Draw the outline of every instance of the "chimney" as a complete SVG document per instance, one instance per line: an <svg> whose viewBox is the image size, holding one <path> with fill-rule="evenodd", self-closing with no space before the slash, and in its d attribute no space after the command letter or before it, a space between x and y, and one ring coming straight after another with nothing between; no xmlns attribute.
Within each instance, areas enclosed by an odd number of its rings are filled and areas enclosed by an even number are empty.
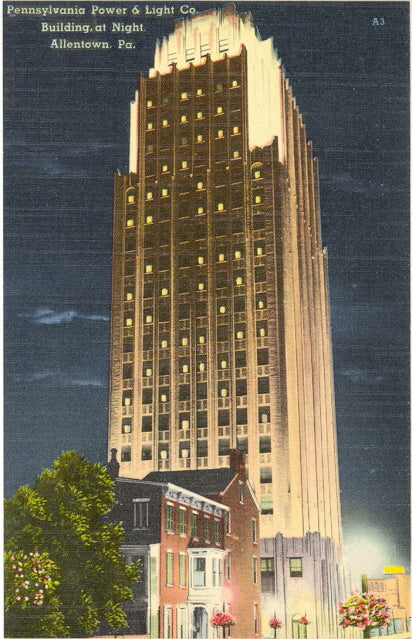
<svg viewBox="0 0 412 639"><path fill-rule="evenodd" d="M112 448L111 451L111 458L107 465L107 470L109 474L113 481L117 478L119 477L119 471L120 465L116 458L117 450L118 449Z"/></svg>
<svg viewBox="0 0 412 639"><path fill-rule="evenodd" d="M229 453L230 455L230 469L237 473L244 473L245 471L244 455L240 450L236 449L230 449Z"/></svg>

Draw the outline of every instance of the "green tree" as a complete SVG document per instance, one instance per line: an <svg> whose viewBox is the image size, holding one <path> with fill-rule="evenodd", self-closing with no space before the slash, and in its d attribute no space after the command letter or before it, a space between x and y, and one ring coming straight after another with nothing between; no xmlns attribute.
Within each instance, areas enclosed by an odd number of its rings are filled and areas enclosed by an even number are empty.
<svg viewBox="0 0 412 639"><path fill-rule="evenodd" d="M111 508L114 502L113 482L105 469L100 464L91 464L73 450L62 454L53 464L53 468L42 471L32 487L22 486L5 505L5 551L13 553L20 550L27 555L34 550L40 553L46 553L53 561L59 573L59 582L55 588L53 600L44 609L46 613L53 602L54 610L62 613L65 630L60 632L60 636L86 636L97 630L99 623L104 622L116 630L128 625L121 603L132 598L131 586L139 576L139 564L126 565L120 554L123 533L120 524L105 523L102 518ZM36 635L22 627L15 632L14 636L54 636L37 630Z"/></svg>

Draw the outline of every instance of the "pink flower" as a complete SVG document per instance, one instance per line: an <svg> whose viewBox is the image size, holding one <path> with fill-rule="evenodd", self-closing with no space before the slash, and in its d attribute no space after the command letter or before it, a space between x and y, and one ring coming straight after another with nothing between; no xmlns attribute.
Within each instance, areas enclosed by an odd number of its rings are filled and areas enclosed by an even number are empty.
<svg viewBox="0 0 412 639"><path fill-rule="evenodd" d="M269 623L270 627L275 628L279 628L282 626L282 622L277 618L271 618L269 621Z"/></svg>

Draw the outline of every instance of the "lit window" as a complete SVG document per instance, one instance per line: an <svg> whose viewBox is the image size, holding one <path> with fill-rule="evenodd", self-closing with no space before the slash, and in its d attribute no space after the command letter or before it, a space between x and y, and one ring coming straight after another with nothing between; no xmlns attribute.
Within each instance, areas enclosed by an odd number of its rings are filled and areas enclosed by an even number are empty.
<svg viewBox="0 0 412 639"><path fill-rule="evenodd" d="M180 119L180 120L182 123L186 123L187 121L187 115L182 115Z"/></svg>
<svg viewBox="0 0 412 639"><path fill-rule="evenodd" d="M289 559L290 577L302 577L302 558L300 557L290 557Z"/></svg>
<svg viewBox="0 0 412 639"><path fill-rule="evenodd" d="M168 165L163 165L162 168L162 172L167 172L168 170Z"/></svg>
<svg viewBox="0 0 412 639"><path fill-rule="evenodd" d="M224 136L224 131L221 129L217 131L217 137L219 138L223 138Z"/></svg>
<svg viewBox="0 0 412 639"><path fill-rule="evenodd" d="M128 220L127 218L126 225L128 227L130 227L134 226L134 219L130 218Z"/></svg>
<svg viewBox="0 0 412 639"><path fill-rule="evenodd" d="M168 121L167 119L163 119L162 121L162 125L163 127L167 127L168 125Z"/></svg>
<svg viewBox="0 0 412 639"><path fill-rule="evenodd" d="M240 250L235 250L234 255L235 259L240 259L242 256L242 254Z"/></svg>
<svg viewBox="0 0 412 639"><path fill-rule="evenodd" d="M234 126L233 129L233 134L238 134L239 132L239 128L238 126Z"/></svg>
<svg viewBox="0 0 412 639"><path fill-rule="evenodd" d="M220 253L218 256L218 261L221 262L225 261L225 257L224 253Z"/></svg>
<svg viewBox="0 0 412 639"><path fill-rule="evenodd" d="M160 397L160 401L163 403L167 402L167 395L165 394L161 394Z"/></svg>
<svg viewBox="0 0 412 639"><path fill-rule="evenodd" d="M261 246L257 246L255 252L256 256L260 256L263 255L263 247Z"/></svg>
<svg viewBox="0 0 412 639"><path fill-rule="evenodd" d="M217 210L220 211L224 210L224 204L223 202L219 202L217 205Z"/></svg>
<svg viewBox="0 0 412 639"><path fill-rule="evenodd" d="M153 124L152 122L148 122L147 124L147 128L148 130L152 130L153 128Z"/></svg>
<svg viewBox="0 0 412 639"><path fill-rule="evenodd" d="M130 301L133 300L133 293L131 292L126 292L126 296L125 297L126 301Z"/></svg>
<svg viewBox="0 0 412 639"><path fill-rule="evenodd" d="M223 89L223 84L221 83L217 83L216 86L216 91L224 90Z"/></svg>
<svg viewBox="0 0 412 639"><path fill-rule="evenodd" d="M202 183L201 181L197 183L197 190L202 190L204 187L203 181Z"/></svg>
<svg viewBox="0 0 412 639"><path fill-rule="evenodd" d="M168 289L164 287L164 288L161 289L161 295L163 296L167 296L169 293Z"/></svg>
<svg viewBox="0 0 412 639"><path fill-rule="evenodd" d="M146 314L145 319L146 324L149 324L153 322L153 318L152 315L147 315Z"/></svg>
<svg viewBox="0 0 412 639"><path fill-rule="evenodd" d="M228 395L228 388L224 387L220 388L220 396L223 397L227 397Z"/></svg>
<svg viewBox="0 0 412 639"><path fill-rule="evenodd" d="M239 276L237 278L236 276L235 282L237 286L242 285L243 283L243 277Z"/></svg>
<svg viewBox="0 0 412 639"><path fill-rule="evenodd" d="M152 375L152 369L150 368L146 368L145 371L145 376L147 377L151 377Z"/></svg>
<svg viewBox="0 0 412 639"><path fill-rule="evenodd" d="M198 285L198 289L199 291L203 291L205 287L204 283L203 282L199 282Z"/></svg>
<svg viewBox="0 0 412 639"><path fill-rule="evenodd" d="M232 157L235 158L239 158L240 156L240 152L238 150L234 150L232 154Z"/></svg>
<svg viewBox="0 0 412 639"><path fill-rule="evenodd" d="M125 325L128 326L132 326L133 324L133 319L131 318L126 318Z"/></svg>
<svg viewBox="0 0 412 639"><path fill-rule="evenodd" d="M238 87L238 81L236 80L232 80L231 86L234 87Z"/></svg>
<svg viewBox="0 0 412 639"><path fill-rule="evenodd" d="M225 314L226 312L226 307L223 305L222 304L219 308L219 313L221 314Z"/></svg>
<svg viewBox="0 0 412 639"><path fill-rule="evenodd" d="M198 343L200 344L204 344L205 342L205 335L202 334L198 336Z"/></svg>
<svg viewBox="0 0 412 639"><path fill-rule="evenodd" d="M203 95L203 92L202 88L198 88L196 91L196 95L200 96Z"/></svg>
<svg viewBox="0 0 412 639"><path fill-rule="evenodd" d="M169 193L167 188L162 188L161 193L162 196L164 197L168 196Z"/></svg>
<svg viewBox="0 0 412 639"><path fill-rule="evenodd" d="M255 170L253 174L253 177L257 179L261 177L261 171L259 170Z"/></svg>
<svg viewBox="0 0 412 639"><path fill-rule="evenodd" d="M196 140L197 138L197 142L202 142L203 140L203 135L199 134L198 133Z"/></svg>
<svg viewBox="0 0 412 639"><path fill-rule="evenodd" d="M198 366L198 370L201 372L205 371L205 363L203 362L199 362Z"/></svg>
<svg viewBox="0 0 412 639"><path fill-rule="evenodd" d="M254 202L257 203L261 203L262 201L262 199L260 195L256 195L254 198Z"/></svg>
<svg viewBox="0 0 412 639"><path fill-rule="evenodd" d="M188 337L183 337L181 340L181 345L186 346L188 345Z"/></svg>
<svg viewBox="0 0 412 639"><path fill-rule="evenodd" d="M202 256L198 256L197 261L197 262L199 265L203 265L204 263L204 257Z"/></svg>
<svg viewBox="0 0 412 639"><path fill-rule="evenodd" d="M181 167L182 169L186 169L188 166L188 162L185 160L184 159L181 163Z"/></svg>
<svg viewBox="0 0 412 639"><path fill-rule="evenodd" d="M203 114L200 110L196 115L197 119L201 119L203 118Z"/></svg>
<svg viewBox="0 0 412 639"><path fill-rule="evenodd" d="M162 340L161 341L161 348L167 348L168 346L168 341L164 339Z"/></svg>
<svg viewBox="0 0 412 639"><path fill-rule="evenodd" d="M200 587L205 586L206 582L206 559L203 557L193 557L193 587Z"/></svg>
<svg viewBox="0 0 412 639"><path fill-rule="evenodd" d="M148 215L147 217L146 215L146 223L148 224L152 224L153 222L153 217L152 215Z"/></svg>
<svg viewBox="0 0 412 639"><path fill-rule="evenodd" d="M225 360L221 360L220 363L220 368L225 369L227 368L227 361Z"/></svg>
<svg viewBox="0 0 412 639"><path fill-rule="evenodd" d="M153 193L150 191L148 191L146 195L146 199L149 200L153 199Z"/></svg>
<svg viewBox="0 0 412 639"><path fill-rule="evenodd" d="M146 264L145 267L145 272L148 273L152 273L153 269L153 268L152 264Z"/></svg>
<svg viewBox="0 0 412 639"><path fill-rule="evenodd" d="M237 331L236 334L236 339L244 339L244 332L242 331Z"/></svg>
<svg viewBox="0 0 412 639"><path fill-rule="evenodd" d="M199 206L197 210L198 215L199 214L203 214L204 212L204 208L201 206Z"/></svg>
<svg viewBox="0 0 412 639"><path fill-rule="evenodd" d="M128 195L127 197L127 201L128 203L132 203L136 200L135 199L134 195Z"/></svg>
<svg viewBox="0 0 412 639"><path fill-rule="evenodd" d="M182 100L184 100L188 99L188 95L187 92L182 92L180 97L181 97Z"/></svg>
<svg viewBox="0 0 412 639"><path fill-rule="evenodd" d="M216 113L219 114L223 113L223 108L222 106L218 106L216 109Z"/></svg>
<svg viewBox="0 0 412 639"><path fill-rule="evenodd" d="M147 107L149 107L149 108L153 106L153 104L152 100L147 100Z"/></svg>

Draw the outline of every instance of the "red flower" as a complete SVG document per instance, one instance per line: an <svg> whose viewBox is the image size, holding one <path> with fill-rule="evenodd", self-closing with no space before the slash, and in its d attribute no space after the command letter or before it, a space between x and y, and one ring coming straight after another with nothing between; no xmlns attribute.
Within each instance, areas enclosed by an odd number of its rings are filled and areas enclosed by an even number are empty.
<svg viewBox="0 0 412 639"><path fill-rule="evenodd" d="M234 624L234 620L231 614L219 611L217 611L212 617L210 620L211 625L215 627L232 625Z"/></svg>
<svg viewBox="0 0 412 639"><path fill-rule="evenodd" d="M307 618L306 616L302 616L299 620L301 624L308 625L310 622Z"/></svg>
<svg viewBox="0 0 412 639"><path fill-rule="evenodd" d="M272 618L269 620L269 624L271 628L281 628L282 626L282 622L277 618Z"/></svg>

